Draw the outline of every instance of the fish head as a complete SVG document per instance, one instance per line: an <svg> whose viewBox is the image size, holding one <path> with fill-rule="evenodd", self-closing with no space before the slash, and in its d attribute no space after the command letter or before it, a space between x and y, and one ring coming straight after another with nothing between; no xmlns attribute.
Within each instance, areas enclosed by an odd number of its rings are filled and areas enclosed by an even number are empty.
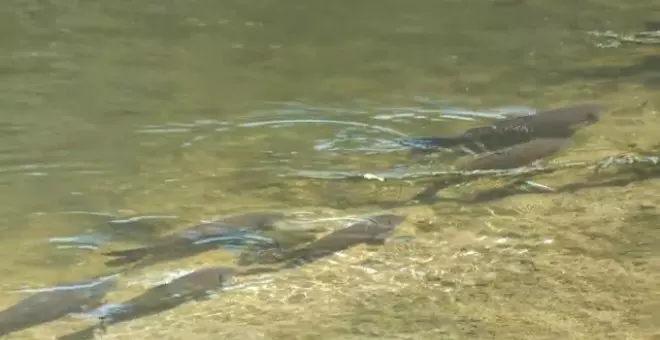
<svg viewBox="0 0 660 340"><path fill-rule="evenodd" d="M397 226L403 222L407 217L398 215L391 214L383 214L370 217L366 219L369 223L368 229L372 229L369 233L369 239L362 241L368 244L375 245L379 245L384 244L386 239L392 234Z"/></svg>
<svg viewBox="0 0 660 340"><path fill-rule="evenodd" d="M581 116L583 116L582 121L583 121L582 126L594 124L598 122L601 118L604 110L604 106L599 104L586 104L582 106Z"/></svg>
<svg viewBox="0 0 660 340"><path fill-rule="evenodd" d="M537 112L535 115L526 116L521 118L524 128L530 128L534 138L544 137L555 138L566 138L570 137L579 129L598 122L601 118L602 113L605 109L603 105L596 103L587 103L577 105L555 108Z"/></svg>
<svg viewBox="0 0 660 340"><path fill-rule="evenodd" d="M651 21L645 21L644 24L644 31L651 31L649 32L656 31L660 31L660 21L658 20L655 20Z"/></svg>
<svg viewBox="0 0 660 340"><path fill-rule="evenodd" d="M554 111L554 118L558 124L562 124L563 121L569 124L570 129L574 130L597 123L601 119L603 111L605 109L603 105L595 103L587 103L589 104L584 104L551 110Z"/></svg>

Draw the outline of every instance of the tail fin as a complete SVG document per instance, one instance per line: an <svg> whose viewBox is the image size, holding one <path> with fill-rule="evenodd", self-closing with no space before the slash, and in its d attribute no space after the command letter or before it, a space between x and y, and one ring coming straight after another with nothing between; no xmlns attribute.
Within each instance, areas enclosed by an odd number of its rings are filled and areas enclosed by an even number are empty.
<svg viewBox="0 0 660 340"><path fill-rule="evenodd" d="M105 262L105 265L109 267L114 267L119 266L130 263L136 262L140 260L149 254L150 247L142 247L133 249L118 251L113 251L104 253L102 254L106 256L119 257Z"/></svg>

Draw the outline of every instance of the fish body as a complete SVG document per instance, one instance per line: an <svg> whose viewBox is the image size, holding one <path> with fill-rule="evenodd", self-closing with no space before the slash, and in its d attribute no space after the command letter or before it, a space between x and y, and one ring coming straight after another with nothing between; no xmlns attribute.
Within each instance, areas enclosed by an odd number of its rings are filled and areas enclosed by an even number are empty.
<svg viewBox="0 0 660 340"><path fill-rule="evenodd" d="M82 313L101 304L107 292L116 287L117 275L103 278L57 286L37 293L26 298L14 305L0 312L0 336L5 335L41 324L53 321L71 314Z"/></svg>
<svg viewBox="0 0 660 340"><path fill-rule="evenodd" d="M489 170L500 170L513 169L528 165L538 160L552 156L557 152L571 143L571 139L557 138L540 138L504 149L491 152L473 159L457 167L458 171ZM422 191L414 196L412 200L425 201L431 199L436 195L438 191L448 187L465 181L465 178L450 178L434 181Z"/></svg>
<svg viewBox="0 0 660 340"><path fill-rule="evenodd" d="M93 338L95 331L105 328L110 325L128 321L147 316L157 314L176 307L190 301L205 299L223 287L235 273L234 269L227 267L207 267L193 272L173 280L171 282L153 287L142 294L117 305L113 305L100 312L101 324L92 326L57 338L59 340L85 340Z"/></svg>
<svg viewBox="0 0 660 340"><path fill-rule="evenodd" d="M501 149L540 138L570 138L577 129L593 124L599 121L605 106L593 103L585 104L546 110L530 115L510 118L499 121L492 125L472 128L458 135L439 137L424 137L401 141L402 144L417 149L425 150L429 153L438 148L449 148L463 145L477 153Z"/></svg>
<svg viewBox="0 0 660 340"><path fill-rule="evenodd" d="M655 20L651 21L645 21L644 24L644 31L648 32L659 31L660 31L660 20Z"/></svg>
<svg viewBox="0 0 660 340"><path fill-rule="evenodd" d="M304 262L312 262L332 254L352 247L362 243L372 245L379 245L384 243L387 238L391 235L397 226L405 220L405 216L394 215L390 214L384 214L365 218L344 228L339 229L300 248L292 249L271 249L261 254L260 258L252 262L267 263L271 263L287 261ZM291 266L297 266L294 262Z"/></svg>
<svg viewBox="0 0 660 340"><path fill-rule="evenodd" d="M266 244L254 244L241 251L237 258L236 264L239 266L248 266L256 264L260 264L263 257L268 258L270 253L275 254L280 253L282 249L291 249L303 244L311 242L317 238L317 234L313 231L309 230L287 230L285 231L280 231L275 235L273 237L274 243Z"/></svg>
<svg viewBox="0 0 660 340"><path fill-rule="evenodd" d="M553 155L557 152L571 143L571 139L557 138L540 138L504 149L491 152L476 158L459 167L459 170L471 171L472 170L498 170L512 169L528 165L536 161Z"/></svg>
<svg viewBox="0 0 660 340"><path fill-rule="evenodd" d="M228 217L197 225L187 229L161 238L152 245L125 250L107 252L102 255L117 257L104 263L111 267L123 265L140 261L148 257L149 259L143 265L172 260L198 254L216 248L218 243L235 241L239 240L243 242L250 241L260 243L272 241L267 238L260 237L254 233L272 229L275 222L285 217L285 213L275 212L252 212Z"/></svg>
<svg viewBox="0 0 660 340"><path fill-rule="evenodd" d="M206 297L227 283L234 274L234 269L227 267L211 267L198 270L173 280L171 282L153 287L144 293L121 304L125 307L119 309L124 312L110 315L111 323L115 323L121 320L133 319L144 314L149 315L151 310L159 310L164 307L176 306L186 301L200 299Z"/></svg>

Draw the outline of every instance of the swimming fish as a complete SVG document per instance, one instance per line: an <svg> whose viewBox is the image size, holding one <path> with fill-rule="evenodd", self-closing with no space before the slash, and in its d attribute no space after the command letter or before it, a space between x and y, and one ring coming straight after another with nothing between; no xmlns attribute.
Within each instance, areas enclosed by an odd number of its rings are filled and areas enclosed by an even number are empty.
<svg viewBox="0 0 660 340"><path fill-rule="evenodd" d="M500 170L513 169L533 163L533 162L553 155L557 152L571 143L571 139L555 138L540 138L504 149L488 153L482 156L473 159L457 167L458 171L489 170ZM449 186L463 182L466 178L454 177L453 178L443 179L432 182L429 186L412 198L413 200L424 201L435 197L438 191Z"/></svg>
<svg viewBox="0 0 660 340"><path fill-rule="evenodd" d="M162 237L153 244L147 246L125 250L106 252L102 254L118 258L104 262L106 265L112 267L140 261L144 259L143 265L172 260L194 255L214 249L220 242L245 242L250 241L258 243L268 243L273 241L266 237L261 237L256 233L272 229L275 222L285 217L285 213L277 212L251 212L227 217L194 226L183 231Z"/></svg>
<svg viewBox="0 0 660 340"><path fill-rule="evenodd" d="M467 171L476 170L501 170L518 168L529 164L537 160L548 157L554 154L571 143L571 139L555 138L540 138L504 149L492 152L476 158L467 162L463 165L459 165L459 169Z"/></svg>
<svg viewBox="0 0 660 340"><path fill-rule="evenodd" d="M570 138L577 129L593 124L599 121L604 109L604 105L593 103L584 104L546 110L530 115L510 118L499 121L492 125L472 128L458 135L439 137L428 137L416 138L400 141L403 145L412 147L414 151L429 153L438 148L449 148L463 145L476 153L481 153L485 151L493 151L540 138Z"/></svg>
<svg viewBox="0 0 660 340"><path fill-rule="evenodd" d="M362 243L370 245L382 245L385 241L393 232L398 225L404 221L406 217L392 214L384 214L364 218L359 221L344 228L335 231L308 244L300 248L292 249L271 249L261 254L257 260L252 259L252 262L265 263L275 263L279 262L290 261L288 268L296 267L301 263L307 263L312 262L332 254L352 247Z"/></svg>
<svg viewBox="0 0 660 340"><path fill-rule="evenodd" d="M118 275L114 274L103 278L65 284L43 290L26 298L14 305L0 312L0 336L5 335L41 324L53 321L71 314L81 313L94 308L101 304L107 292L115 288Z"/></svg>
<svg viewBox="0 0 660 340"><path fill-rule="evenodd" d="M238 254L236 264L239 266L248 266L260 263L260 257L273 251L294 248L302 244L308 243L316 239L317 235L313 230L281 230L271 235L272 239L276 242L272 243L252 244Z"/></svg>
<svg viewBox="0 0 660 340"><path fill-rule="evenodd" d="M645 21L644 24L644 31L649 32L656 31L660 31L660 20L654 20L650 21Z"/></svg>
<svg viewBox="0 0 660 340"><path fill-rule="evenodd" d="M204 300L225 286L235 274L235 269L228 267L207 267L192 272L173 280L168 283L155 286L144 293L122 303L108 306L103 306L98 309L100 324L91 326L76 332L58 337L59 340L78 340L93 339L97 330L105 331L110 325L128 321L163 312L193 300Z"/></svg>

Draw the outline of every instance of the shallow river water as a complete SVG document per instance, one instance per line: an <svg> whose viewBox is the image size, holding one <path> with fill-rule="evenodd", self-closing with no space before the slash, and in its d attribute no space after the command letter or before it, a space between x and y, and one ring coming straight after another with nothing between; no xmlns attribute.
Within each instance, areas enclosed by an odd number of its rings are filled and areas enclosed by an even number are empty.
<svg viewBox="0 0 660 340"><path fill-rule="evenodd" d="M621 154L654 155L659 153L660 39L635 43L620 37L659 28L660 11L655 0L585 2L518 0L440 1L302 1L8 0L0 9L0 183L0 256L0 308L6 308L32 293L15 291L48 287L112 273L102 252L140 246L167 234L220 216L259 211L282 211L291 216L277 223L295 246L352 222L346 219L390 213L407 217L383 247L361 245L300 268L236 278L236 286L214 297L108 327L103 339L624 339L660 339L659 189L658 170L652 163L613 165L598 173L583 167L535 177L535 182L565 190L497 193L507 180L487 179L447 189L434 204L400 204L424 187L422 172L448 170L454 156L447 154L431 160L413 157L396 141L409 137L453 134L503 118L566 105L597 101L607 108L600 122L576 132L572 146L557 157L557 162L590 162ZM124 272L104 302L119 303L178 273L208 266L233 266L246 245L219 245L217 250ZM93 325L94 317L77 314L8 334L11 339L50 339ZM361 178L365 173L385 177L384 181Z"/></svg>

